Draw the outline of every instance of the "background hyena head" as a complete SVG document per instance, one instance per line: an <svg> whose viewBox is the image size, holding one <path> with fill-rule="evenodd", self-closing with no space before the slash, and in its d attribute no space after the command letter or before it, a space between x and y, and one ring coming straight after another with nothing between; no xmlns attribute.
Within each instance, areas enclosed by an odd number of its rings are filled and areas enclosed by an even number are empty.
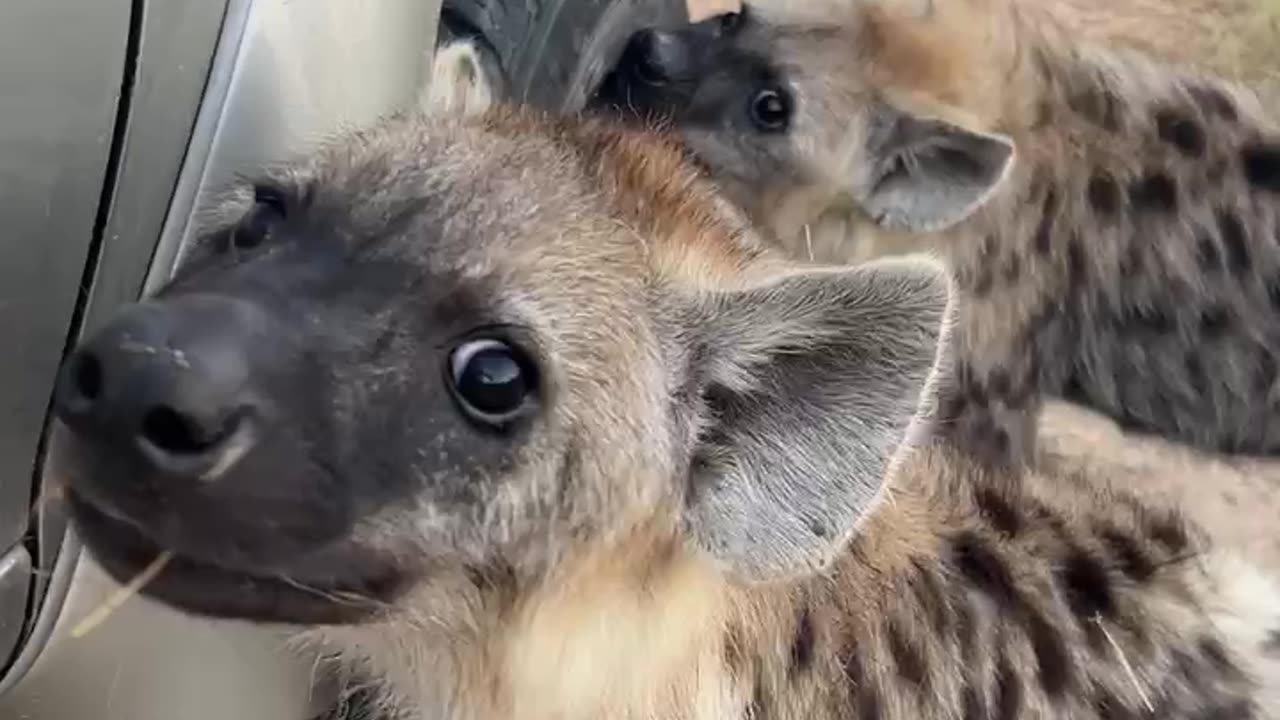
<svg viewBox="0 0 1280 720"><path fill-rule="evenodd" d="M984 120L959 110L962 92L968 101L986 78L965 75L959 51L923 34L929 26L918 7L886 9L881 4L838 1L814 3L757 2L745 4L742 13L721 16L672 31L642 31L633 38L592 102L594 108L673 124L688 147L731 196L761 223L773 225L781 214L814 213L845 197L879 226L888 230L926 231L943 229L969 216L1002 183L1014 157L1010 139L978 129Z"/></svg>
<svg viewBox="0 0 1280 720"><path fill-rule="evenodd" d="M337 142L236 191L174 280L153 298L124 310L76 350L60 383L58 405L70 501L83 536L109 571L123 579L166 549L174 558L146 592L192 611L263 620L334 622L357 619L422 584L499 567L518 581L540 577L585 545L600 547L641 527L653 528L751 578L801 572L828 561L869 507L928 396L950 300L947 276L931 261L892 261L864 268L792 271L774 278L775 265L684 163L676 146L606 128L500 112L469 118L402 118Z"/></svg>

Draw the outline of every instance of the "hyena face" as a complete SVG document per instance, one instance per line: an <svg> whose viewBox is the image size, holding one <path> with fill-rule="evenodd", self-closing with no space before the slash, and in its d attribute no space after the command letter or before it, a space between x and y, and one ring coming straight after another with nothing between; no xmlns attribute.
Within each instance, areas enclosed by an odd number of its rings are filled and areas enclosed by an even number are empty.
<svg viewBox="0 0 1280 720"><path fill-rule="evenodd" d="M687 145L735 201L763 220L802 189L830 202L833 196L850 198L885 229L916 231L941 230L969 216L1002 182L1014 158L1009 138L975 129L979 123L944 103L929 102L891 87L937 87L955 81L947 64L894 29L887 17L866 3L824 2L812 4L772 2L749 5L737 14L721 16L672 31L643 31L634 36L591 104L597 109L672 122Z"/></svg>
<svg viewBox="0 0 1280 720"><path fill-rule="evenodd" d="M468 119L397 119L264 177L236 193L174 280L154 297L124 310L75 350L60 381L56 413L69 431L57 436L70 505L90 548L113 575L126 579L165 550L173 559L145 591L194 612L262 620L320 623L362 620L416 586L497 564L520 578L539 577L586 543L597 547L641 524L662 526L749 578L793 573L826 562L870 505L931 383L950 295L945 275L935 264L894 262L862 270L811 271L765 282L769 260L667 145L607 129L499 113Z"/></svg>

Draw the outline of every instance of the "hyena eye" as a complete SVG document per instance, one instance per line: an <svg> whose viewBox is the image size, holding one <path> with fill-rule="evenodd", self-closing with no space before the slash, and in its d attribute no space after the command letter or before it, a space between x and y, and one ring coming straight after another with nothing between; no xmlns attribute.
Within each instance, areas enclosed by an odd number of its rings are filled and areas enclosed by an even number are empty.
<svg viewBox="0 0 1280 720"><path fill-rule="evenodd" d="M792 102L790 96L782 90L770 88L759 91L752 99L750 107L750 113L751 119L756 128L762 132L775 133L785 131L788 127L792 112Z"/></svg>
<svg viewBox="0 0 1280 720"><path fill-rule="evenodd" d="M462 343L451 352L449 359L449 387L461 410L472 421L489 428L502 430L521 417L532 407L530 400L536 386L536 372L525 354L506 342L498 339L476 339Z"/></svg>
<svg viewBox="0 0 1280 720"><path fill-rule="evenodd" d="M231 243L234 248L244 250L251 249L260 245L268 238L275 227L286 218L287 204L284 192L277 188L264 185L259 185L254 188L254 202L253 206L231 233Z"/></svg>

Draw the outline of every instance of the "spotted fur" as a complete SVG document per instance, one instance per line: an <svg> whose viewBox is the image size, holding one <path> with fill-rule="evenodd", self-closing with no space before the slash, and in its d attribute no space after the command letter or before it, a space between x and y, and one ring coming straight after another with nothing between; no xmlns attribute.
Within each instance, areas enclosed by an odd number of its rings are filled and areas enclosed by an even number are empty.
<svg viewBox="0 0 1280 720"><path fill-rule="evenodd" d="M948 403L953 429L969 447L993 458L1025 458L1034 445L1034 411L1046 393L1087 404L1133 427L1207 449L1266 456L1280 451L1277 314L1280 296L1280 129L1250 91L1193 71L1160 64L1134 51L1088 46L1056 21L1051 4L1000 0L871 3L840 0L799 4L769 1L749 3L743 19L727 24L723 19L660 35L669 77L658 87L627 79L628 57L603 91L599 106L673 118L686 143L729 193L797 257L844 263L880 254L928 250L940 253L956 272L962 293L956 388ZM921 190L920 198L890 197L907 222L878 208L878 190L858 178L897 159L877 144L877 128L907 124L968 160L934 159L941 180ZM744 112L753 92L770 86L785 90L796 106L787 131L770 134L748 128ZM838 234L816 242L808 226L822 210L860 213L870 238ZM1016 149L1008 174L996 173L991 136L1010 140ZM964 217L911 220L909 213L949 204ZM913 158L900 172L914 173Z"/></svg>
<svg viewBox="0 0 1280 720"><path fill-rule="evenodd" d="M151 392L134 367L171 369L149 353L118 366L105 353L120 331L166 317L199 340L179 365L183 384L202 377L208 357L232 361L258 430L216 472L187 477L77 412L61 404L58 439L72 515L89 550L120 580L163 548L173 556L142 592L192 613L306 625L298 639L336 653L353 671L373 678L387 712L413 720L728 718L1042 718L1280 719L1280 660L1270 648L1280 612L1275 583L1169 504L1140 497L1101 467L1057 474L992 472L929 437L955 311L955 285L940 262L919 256L846 267L797 264L772 251L689 164L677 143L603 123L499 108L490 112L397 117L340 139L233 192L175 279L149 301L123 310L75 351L102 356L97 398L112 398L120 376ZM448 385L455 343L496 336L524 352L531 371L522 416L500 426L480 422ZM200 400L218 389L195 381L182 409L212 413ZM220 452L216 436L200 452Z"/></svg>

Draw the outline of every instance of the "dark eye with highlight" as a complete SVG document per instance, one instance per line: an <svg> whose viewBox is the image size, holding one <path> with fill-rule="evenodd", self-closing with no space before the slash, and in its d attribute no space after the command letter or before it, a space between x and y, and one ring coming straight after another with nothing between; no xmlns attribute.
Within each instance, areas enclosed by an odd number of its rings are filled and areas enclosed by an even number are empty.
<svg viewBox="0 0 1280 720"><path fill-rule="evenodd" d="M491 338L469 340L454 348L449 357L447 379L450 391L464 415L475 424L496 430L504 430L531 410L538 380L536 369L526 353L504 340Z"/></svg>
<svg viewBox="0 0 1280 720"><path fill-rule="evenodd" d="M270 237L273 231L287 216L287 201L284 191L278 188L266 185L257 185L254 189L254 205L232 231L230 242L235 249L246 250L260 246Z"/></svg>
<svg viewBox="0 0 1280 720"><path fill-rule="evenodd" d="M793 104L791 96L781 88L766 88L758 92L752 97L749 110L752 123L759 131L769 133L776 133L785 131L789 126L793 111Z"/></svg>

